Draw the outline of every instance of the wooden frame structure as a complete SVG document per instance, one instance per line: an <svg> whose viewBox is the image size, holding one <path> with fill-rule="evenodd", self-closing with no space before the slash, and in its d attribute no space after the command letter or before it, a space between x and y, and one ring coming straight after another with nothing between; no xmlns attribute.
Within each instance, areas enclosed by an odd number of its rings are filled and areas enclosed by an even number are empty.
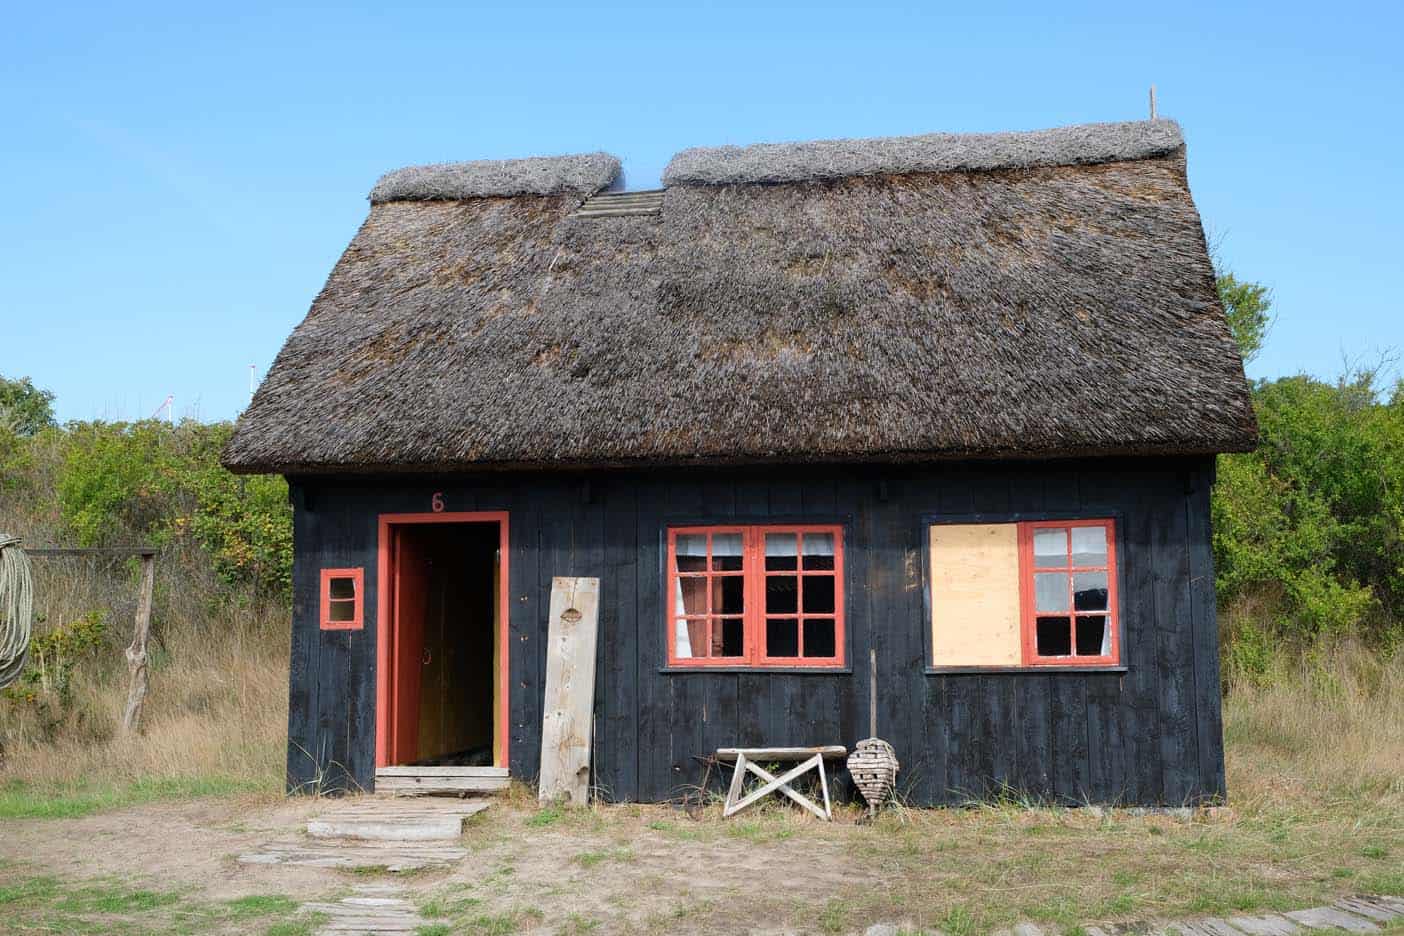
<svg viewBox="0 0 1404 936"><path fill-rule="evenodd" d="M820 819L830 821L832 817L831 799L824 759L842 759L848 752L842 745L813 747L739 748L722 748L717 750L717 759L723 761L734 760L735 764L724 807L723 817L735 815L772 793L781 793ZM813 770L818 776L823 798L822 808L807 796L793 789L791 785L796 779ZM758 765L757 761L801 761L798 765L777 776ZM761 786L743 795L745 777L749 772L763 781Z"/></svg>
<svg viewBox="0 0 1404 936"><path fill-rule="evenodd" d="M96 557L107 556L117 558L139 556L142 561L140 588L132 642L125 651L129 669L129 692L122 719L122 730L130 735L139 729L141 715L149 685L148 649L154 589L154 561L157 551L155 547L138 546L133 547L77 548L47 548L25 549L25 554L31 558L78 557Z"/></svg>
<svg viewBox="0 0 1404 936"><path fill-rule="evenodd" d="M1019 524L1020 622L1021 627L1022 661L1025 666L1117 666L1120 662L1119 620L1117 582L1117 541L1115 520L1109 518L1026 521ZM1037 619L1041 616L1068 617L1070 629L1069 654L1054 656L1039 654L1037 644ZM1034 575L1047 573L1066 575L1068 579L1068 607L1066 612L1038 612ZM1097 566L1078 566L1073 559L1072 531L1079 528L1101 528L1105 537L1105 563ZM1043 529L1064 529L1068 531L1065 556L1066 564L1058 566L1039 566L1034 551L1034 536ZM1107 577L1107 595L1104 609L1078 610L1074 592L1077 574L1101 573ZM1103 626L1108 652L1100 654L1078 655L1077 650L1077 624L1080 618L1100 617L1104 619Z"/></svg>
<svg viewBox="0 0 1404 936"><path fill-rule="evenodd" d="M378 517L377 566L376 675L375 766L378 770L389 766L393 730L391 673L394 647L392 628L393 607L391 582L394 574L392 551L394 527L401 526L452 523L496 523L499 529L498 580L496 608L496 669L494 683L493 744L494 767L507 768L509 756L509 653L508 649L510 526L508 511L436 512L427 513L381 513ZM436 496L431 501L436 507L443 502Z"/></svg>
<svg viewBox="0 0 1404 936"><path fill-rule="evenodd" d="M667 576L665 608L665 641L668 667L711 667L820 668L841 669L847 666L844 632L844 527L840 524L763 523L743 525L670 526L667 531ZM675 630L679 621L701 621L707 634L704 644L709 652L715 644L714 629L727 620L740 620L743 630L741 655L680 657L677 653ZM832 656L805 656L804 651L805 624L810 621L833 622ZM795 569L766 569L766 538L786 535L795 537ZM728 579L741 580L745 597L742 614L724 614L715 609L714 583ZM702 571L682 571L678 562L678 539L689 535L706 537L706 560ZM793 656L770 655L766 636L769 622L794 621L796 652ZM713 559L713 539L719 535L735 535L743 539L740 569L718 569ZM791 611L773 611L766 606L767 582L773 578L793 578L796 582L795 608ZM833 568L805 568L803 539L807 536L829 536L833 545ZM833 605L829 611L805 611L803 590L805 579L832 579ZM672 599L686 580L705 581L705 606L701 613L678 613Z"/></svg>

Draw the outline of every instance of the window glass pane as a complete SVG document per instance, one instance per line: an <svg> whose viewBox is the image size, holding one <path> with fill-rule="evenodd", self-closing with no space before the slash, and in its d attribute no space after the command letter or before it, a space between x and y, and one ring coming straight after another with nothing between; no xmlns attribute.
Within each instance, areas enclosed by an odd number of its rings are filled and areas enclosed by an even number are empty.
<svg viewBox="0 0 1404 936"><path fill-rule="evenodd" d="M804 533L803 538L803 568L807 570L834 570L834 535L829 533Z"/></svg>
<svg viewBox="0 0 1404 936"><path fill-rule="evenodd" d="M1036 651L1039 656L1065 656L1071 654L1071 632L1070 619L1066 617L1037 617L1036 622Z"/></svg>
<svg viewBox="0 0 1404 936"><path fill-rule="evenodd" d="M1096 610L1101 611L1107 610L1108 590L1108 578L1106 572L1095 572L1091 573L1077 573L1073 574L1074 606L1075 610L1082 611Z"/></svg>
<svg viewBox="0 0 1404 936"><path fill-rule="evenodd" d="M833 619L807 619L803 621L804 635L804 658L831 658L835 656L835 623Z"/></svg>
<svg viewBox="0 0 1404 936"><path fill-rule="evenodd" d="M1067 573L1036 573L1034 577L1035 593L1035 611L1069 611L1068 578Z"/></svg>
<svg viewBox="0 0 1404 936"><path fill-rule="evenodd" d="M355 600L330 600L328 610L329 620L333 622L350 622L355 620Z"/></svg>
<svg viewBox="0 0 1404 936"><path fill-rule="evenodd" d="M712 613L732 615L744 614L744 578L740 576L724 576L712 578L713 596Z"/></svg>
<svg viewBox="0 0 1404 936"><path fill-rule="evenodd" d="M798 608L798 576L767 576L765 580L765 614L794 614Z"/></svg>
<svg viewBox="0 0 1404 936"><path fill-rule="evenodd" d="M676 536L676 556L677 568L679 572L693 572L706 571L706 554L707 538L705 534L685 534Z"/></svg>
<svg viewBox="0 0 1404 936"><path fill-rule="evenodd" d="M708 577L681 577L676 579L675 614L680 615L695 615L707 613Z"/></svg>
<svg viewBox="0 0 1404 936"><path fill-rule="evenodd" d="M675 656L680 659L707 656L707 637L708 631L706 619L676 620L675 637Z"/></svg>
<svg viewBox="0 0 1404 936"><path fill-rule="evenodd" d="M332 600L351 599L355 598L355 583L352 577L334 577L329 580L329 596Z"/></svg>
<svg viewBox="0 0 1404 936"><path fill-rule="evenodd" d="M1109 639L1110 635L1106 616L1079 616L1076 620L1076 654L1083 656L1104 656L1110 653Z"/></svg>
<svg viewBox="0 0 1404 936"><path fill-rule="evenodd" d="M793 657L798 656L798 620L793 618L784 619L766 619L766 655L773 657Z"/></svg>
<svg viewBox="0 0 1404 936"><path fill-rule="evenodd" d="M797 535L792 533L771 533L765 535L765 566L767 570L775 571L793 570L797 568Z"/></svg>
<svg viewBox="0 0 1404 936"><path fill-rule="evenodd" d="M742 535L738 533L713 534L712 541L712 569L722 571L740 571L742 567Z"/></svg>
<svg viewBox="0 0 1404 936"><path fill-rule="evenodd" d="M1034 532L1033 547L1035 567L1065 568L1067 564L1067 528L1036 528Z"/></svg>
<svg viewBox="0 0 1404 936"><path fill-rule="evenodd" d="M831 576L806 576L802 583L803 610L804 614L835 614L835 579Z"/></svg>
<svg viewBox="0 0 1404 936"><path fill-rule="evenodd" d="M713 625L713 656L738 657L743 654L744 632L743 620L739 618L724 618L715 621Z"/></svg>
<svg viewBox="0 0 1404 936"><path fill-rule="evenodd" d="M1074 527L1071 531L1071 544L1073 565L1084 567L1108 566L1107 552L1106 529L1100 526L1092 527Z"/></svg>

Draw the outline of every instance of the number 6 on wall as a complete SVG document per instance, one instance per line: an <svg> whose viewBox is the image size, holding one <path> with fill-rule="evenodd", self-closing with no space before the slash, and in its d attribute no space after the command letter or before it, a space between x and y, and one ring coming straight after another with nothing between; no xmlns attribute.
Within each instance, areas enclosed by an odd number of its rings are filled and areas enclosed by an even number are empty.
<svg viewBox="0 0 1404 936"><path fill-rule="evenodd" d="M442 492L435 492L431 498L431 505L432 511L436 513L443 512L445 508L444 498Z"/></svg>

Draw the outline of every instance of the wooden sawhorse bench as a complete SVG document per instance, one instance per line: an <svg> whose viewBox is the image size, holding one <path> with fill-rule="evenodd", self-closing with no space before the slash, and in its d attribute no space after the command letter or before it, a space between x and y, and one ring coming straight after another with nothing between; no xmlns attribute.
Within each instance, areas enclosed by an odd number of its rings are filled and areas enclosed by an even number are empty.
<svg viewBox="0 0 1404 936"><path fill-rule="evenodd" d="M735 765L724 809L724 817L732 816L773 792L780 792L819 818L827 821L832 818L831 803L824 761L841 759L848 753L843 745L812 747L748 748L723 748L717 750L717 760L722 761L734 761ZM823 808L790 786L792 782L810 770L817 772L823 796ZM758 762L801 762L778 777L758 765ZM747 773L752 773L764 782L761 786L742 797L744 780Z"/></svg>

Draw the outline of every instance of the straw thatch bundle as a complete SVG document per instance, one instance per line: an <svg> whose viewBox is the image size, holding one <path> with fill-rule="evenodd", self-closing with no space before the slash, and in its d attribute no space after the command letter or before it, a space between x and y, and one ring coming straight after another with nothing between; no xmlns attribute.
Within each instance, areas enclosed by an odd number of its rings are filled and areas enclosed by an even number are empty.
<svg viewBox="0 0 1404 936"><path fill-rule="evenodd" d="M1239 355L1225 324L1199 218L1186 184L1184 150L1176 124L1160 121L974 137L944 136L686 151L666 170L661 212L642 216L577 217L584 198L612 182L618 164L605 154L403 170L377 184L371 213L271 369L225 452L226 464L239 471L360 472L526 466L569 466L1217 452L1248 448L1256 431Z"/></svg>

